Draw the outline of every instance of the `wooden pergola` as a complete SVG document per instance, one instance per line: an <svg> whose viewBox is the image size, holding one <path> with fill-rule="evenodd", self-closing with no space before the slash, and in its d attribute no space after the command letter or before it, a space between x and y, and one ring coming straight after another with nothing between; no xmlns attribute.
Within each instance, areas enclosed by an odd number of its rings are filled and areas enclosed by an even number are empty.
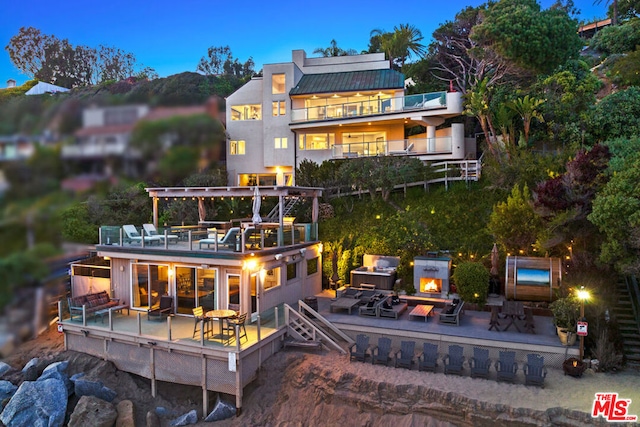
<svg viewBox="0 0 640 427"><path fill-rule="evenodd" d="M178 187L144 188L153 200L153 222L154 226L158 227L158 198L171 198L176 199L190 197L200 200L204 198L241 197L245 197L250 198L254 197L255 187L244 186L242 187ZM261 197L278 197L279 213L279 224L281 228L284 224L284 212L285 198L294 196L297 197L312 198L312 222L317 224L319 210L318 197L322 196L322 188L307 187L269 186L267 187L258 187L259 192Z"/></svg>

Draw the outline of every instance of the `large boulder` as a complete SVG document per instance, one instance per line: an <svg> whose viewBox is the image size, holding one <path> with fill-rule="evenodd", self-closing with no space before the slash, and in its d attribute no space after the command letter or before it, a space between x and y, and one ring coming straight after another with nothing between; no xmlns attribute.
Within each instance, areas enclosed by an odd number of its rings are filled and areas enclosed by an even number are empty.
<svg viewBox="0 0 640 427"><path fill-rule="evenodd" d="M196 410L192 410L187 413L177 418L170 423L170 427L176 427L189 425L197 423L198 419Z"/></svg>
<svg viewBox="0 0 640 427"><path fill-rule="evenodd" d="M213 410L210 413L205 419L205 421L210 422L223 420L232 417L236 414L236 408L234 404L222 400L218 394Z"/></svg>
<svg viewBox="0 0 640 427"><path fill-rule="evenodd" d="M118 415L117 411L113 404L93 396L82 396L78 402L69 420L68 427L82 427L86 426L101 427L113 427Z"/></svg>
<svg viewBox="0 0 640 427"><path fill-rule="evenodd" d="M8 381L0 381L0 412L8 402L10 398L14 395L18 387Z"/></svg>
<svg viewBox="0 0 640 427"><path fill-rule="evenodd" d="M75 393L78 397L85 396L94 396L106 401L110 402L116 397L117 393L111 389L105 386L102 382L98 381L94 381L83 379L76 379L74 389Z"/></svg>
<svg viewBox="0 0 640 427"><path fill-rule="evenodd" d="M6 373L12 369L12 367L11 366L4 362L0 362L0 378Z"/></svg>
<svg viewBox="0 0 640 427"><path fill-rule="evenodd" d="M161 427L161 422L159 416L153 411L148 411L146 417L146 427Z"/></svg>
<svg viewBox="0 0 640 427"><path fill-rule="evenodd" d="M123 400L118 403L116 407L118 415L116 421L116 427L135 427L135 422L133 402L130 400Z"/></svg>
<svg viewBox="0 0 640 427"><path fill-rule="evenodd" d="M67 392L65 384L60 380L53 378L49 378L42 381L32 382L27 381L22 383L0 415L0 420L6 427L31 426L36 426L59 427L63 424L67 407Z"/></svg>
<svg viewBox="0 0 640 427"><path fill-rule="evenodd" d="M59 362L56 362L46 367L41 375L37 381L41 381L52 378L62 380L67 390L67 395L70 396L74 391L74 384L70 380L66 372L69 362L67 361L63 361Z"/></svg>

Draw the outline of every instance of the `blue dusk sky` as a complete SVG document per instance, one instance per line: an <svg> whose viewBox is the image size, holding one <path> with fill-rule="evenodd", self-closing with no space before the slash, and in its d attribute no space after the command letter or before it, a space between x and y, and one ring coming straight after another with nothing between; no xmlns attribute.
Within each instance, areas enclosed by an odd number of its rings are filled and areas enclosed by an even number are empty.
<svg viewBox="0 0 640 427"><path fill-rule="evenodd" d="M12 78L22 85L28 78L13 67L4 48L21 27L33 26L45 33L68 39L73 44L96 46L100 44L114 46L134 53L141 64L155 68L161 77L185 71L195 71L200 58L205 55L209 46L229 45L234 55L243 62L251 55L259 71L264 63L289 62L293 49L304 49L310 57L315 48L328 46L331 39L336 39L339 47L366 50L371 29L392 30L396 24L409 23L420 29L425 37L424 44L428 44L434 29L468 5L476 6L484 2L477 0L419 1L411 3L398 3L380 0L323 1L315 2L283 0L270 3L249 1L231 2L208 0L113 0L106 2L67 0L58 2L32 0L27 2L13 1L1 1L0 26L0 87L4 87L6 80ZM581 13L577 18L586 21L607 15L605 4L594 5L592 0L574 0ZM549 7L554 0L538 0L544 8Z"/></svg>

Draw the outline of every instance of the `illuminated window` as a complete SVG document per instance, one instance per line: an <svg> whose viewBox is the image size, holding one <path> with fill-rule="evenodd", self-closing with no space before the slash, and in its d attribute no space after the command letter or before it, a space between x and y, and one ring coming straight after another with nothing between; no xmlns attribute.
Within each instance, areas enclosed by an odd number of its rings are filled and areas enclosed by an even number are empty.
<svg viewBox="0 0 640 427"><path fill-rule="evenodd" d="M272 113L274 117L279 116L283 116L286 114L286 110L285 101L275 101L273 102L272 103L272 108L273 112Z"/></svg>
<svg viewBox="0 0 640 427"><path fill-rule="evenodd" d="M285 92L285 74L273 74L272 77L272 94L284 94Z"/></svg>
<svg viewBox="0 0 640 427"><path fill-rule="evenodd" d="M288 142L286 137L281 137L283 138L274 138L275 148L278 149L284 149L288 148Z"/></svg>
<svg viewBox="0 0 640 427"><path fill-rule="evenodd" d="M325 150L329 149L334 146L335 140L335 134L332 133L328 134L323 133L321 134L300 134L298 138L298 144L300 150Z"/></svg>
<svg viewBox="0 0 640 427"><path fill-rule="evenodd" d="M244 140L232 141L234 140L230 141L230 155L244 155L245 153L245 142Z"/></svg>
<svg viewBox="0 0 640 427"><path fill-rule="evenodd" d="M265 276L263 285L263 289L266 290L279 286L280 286L280 267L269 270L267 270Z"/></svg>
<svg viewBox="0 0 640 427"><path fill-rule="evenodd" d="M259 104L251 104L249 105L237 105L231 107L231 120L237 121L242 120L262 120L262 106Z"/></svg>

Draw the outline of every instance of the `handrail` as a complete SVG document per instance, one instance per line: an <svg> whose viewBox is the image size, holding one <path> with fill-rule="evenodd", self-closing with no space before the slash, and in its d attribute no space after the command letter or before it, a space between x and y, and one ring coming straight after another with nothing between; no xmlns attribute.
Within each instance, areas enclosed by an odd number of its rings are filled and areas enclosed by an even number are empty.
<svg viewBox="0 0 640 427"><path fill-rule="evenodd" d="M631 303L636 323L636 326L638 326L638 331L640 334L640 289L636 277L634 275L624 278L630 295Z"/></svg>
<svg viewBox="0 0 640 427"><path fill-rule="evenodd" d="M299 307L298 311L302 313L303 309L311 313L315 318L317 320L336 334L350 345L356 343L347 335L330 322L324 317L315 310L301 300L298 301Z"/></svg>
<svg viewBox="0 0 640 427"><path fill-rule="evenodd" d="M291 320L290 316L294 315L295 318L314 331L314 334L318 335L324 340L323 343L330 345L343 354L346 354L346 351L330 337L321 330L314 324L302 314L295 311L292 307L285 303L284 305L286 313L288 317L285 317L288 319L287 326L289 329L291 326Z"/></svg>

